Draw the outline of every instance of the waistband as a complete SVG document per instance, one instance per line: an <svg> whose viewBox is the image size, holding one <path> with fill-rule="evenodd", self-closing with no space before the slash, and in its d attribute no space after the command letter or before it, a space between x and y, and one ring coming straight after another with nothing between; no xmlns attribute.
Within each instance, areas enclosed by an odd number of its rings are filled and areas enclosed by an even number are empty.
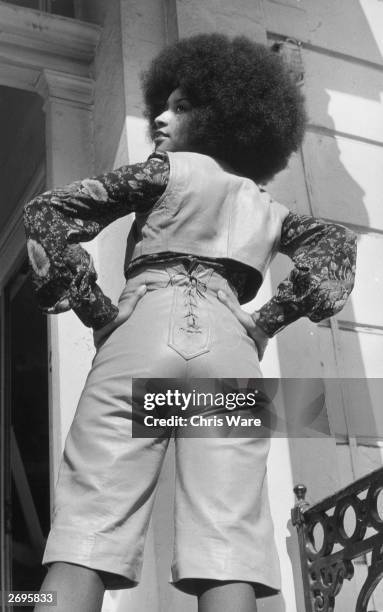
<svg viewBox="0 0 383 612"><path fill-rule="evenodd" d="M147 265L144 264L128 276L126 288L134 289L140 285L146 284L148 291L160 288L165 288L177 286L189 287L193 287L198 295L201 296L206 292L216 292L220 289L233 294L238 297L236 289L229 282L216 268L208 264L201 262L198 258L192 257L177 259L170 262L152 262Z"/></svg>
<svg viewBox="0 0 383 612"><path fill-rule="evenodd" d="M153 268L159 264L169 267L176 265L181 265L189 271L197 266L199 263L207 268L215 270L221 276L227 280L230 288L231 288L241 304L251 301L256 295L262 283L263 278L259 271L244 264L231 260L220 260L183 253L177 253L166 252L157 254L153 259L146 255L130 262L124 269L125 278L128 279L145 269L149 268Z"/></svg>

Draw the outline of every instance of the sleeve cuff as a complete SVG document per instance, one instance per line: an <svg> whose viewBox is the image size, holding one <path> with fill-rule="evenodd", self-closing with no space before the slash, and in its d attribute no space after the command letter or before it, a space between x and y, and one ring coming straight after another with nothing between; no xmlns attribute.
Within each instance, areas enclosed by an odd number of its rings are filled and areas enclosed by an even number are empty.
<svg viewBox="0 0 383 612"><path fill-rule="evenodd" d="M257 325L261 328L268 337L271 338L284 329L288 325L298 319L302 316L298 310L293 307L287 308L278 303L273 298L263 306L258 312L259 316L256 321Z"/></svg>
<svg viewBox="0 0 383 612"><path fill-rule="evenodd" d="M77 305L72 305L73 310L85 326L91 327L95 330L97 330L114 320L119 312L118 307L114 305L110 299L111 298L106 297L99 286L96 284L91 287L86 295L81 295L81 302Z"/></svg>

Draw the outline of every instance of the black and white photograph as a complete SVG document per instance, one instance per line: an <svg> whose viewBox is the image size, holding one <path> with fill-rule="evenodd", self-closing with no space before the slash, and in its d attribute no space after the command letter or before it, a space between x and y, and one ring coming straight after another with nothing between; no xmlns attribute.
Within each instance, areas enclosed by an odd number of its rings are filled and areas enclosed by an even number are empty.
<svg viewBox="0 0 383 612"><path fill-rule="evenodd" d="M1 611L71 612L383 612L383 0L0 0L0 545L0 607Z"/></svg>

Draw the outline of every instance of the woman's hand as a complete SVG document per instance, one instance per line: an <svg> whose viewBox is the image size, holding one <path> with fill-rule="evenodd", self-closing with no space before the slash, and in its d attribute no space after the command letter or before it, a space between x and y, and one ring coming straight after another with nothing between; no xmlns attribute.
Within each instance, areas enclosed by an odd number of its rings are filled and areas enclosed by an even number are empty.
<svg viewBox="0 0 383 612"><path fill-rule="evenodd" d="M119 307L119 312L114 320L97 330L93 330L93 339L95 348L98 349L106 337L117 327L123 322L124 322L130 317L138 302L145 294L147 290L146 285L141 285L129 298L123 301Z"/></svg>
<svg viewBox="0 0 383 612"><path fill-rule="evenodd" d="M224 291L219 290L217 294L220 301L224 303L233 313L245 328L248 334L254 341L257 347L259 361L261 361L268 343L269 338L261 328L257 325L256 321L259 315L256 311L252 315L243 310L239 305L232 301Z"/></svg>

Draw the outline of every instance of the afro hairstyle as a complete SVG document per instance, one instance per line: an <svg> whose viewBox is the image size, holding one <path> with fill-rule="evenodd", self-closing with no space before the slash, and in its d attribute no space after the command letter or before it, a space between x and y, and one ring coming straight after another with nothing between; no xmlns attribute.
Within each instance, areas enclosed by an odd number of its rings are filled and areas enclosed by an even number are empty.
<svg viewBox="0 0 383 612"><path fill-rule="evenodd" d="M304 99L287 65L276 52L243 36L231 38L220 33L201 34L186 38L166 47L152 61L147 71L141 75L145 107L144 113L149 122L150 134L152 138L155 130L154 120L161 113L171 92L178 88L188 97L193 107L187 127L187 138L191 150L218 158L227 163L238 173L260 183L265 183L286 166L291 153L297 150L303 138L306 121Z"/></svg>

